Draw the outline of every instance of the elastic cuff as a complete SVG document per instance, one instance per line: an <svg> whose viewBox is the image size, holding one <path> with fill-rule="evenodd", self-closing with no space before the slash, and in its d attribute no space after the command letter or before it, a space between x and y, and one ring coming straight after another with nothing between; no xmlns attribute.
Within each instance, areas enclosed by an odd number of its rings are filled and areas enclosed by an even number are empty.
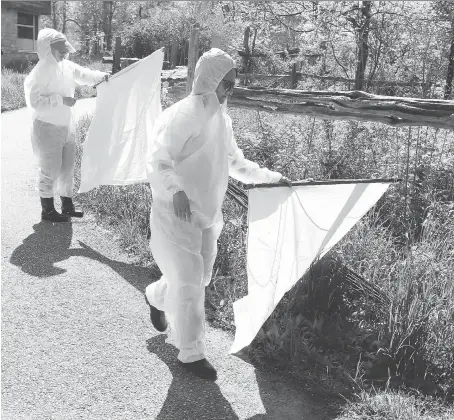
<svg viewBox="0 0 454 420"><path fill-rule="evenodd" d="M179 187L175 186L171 186L173 187L168 188L169 193L173 195L181 191L183 191L183 189Z"/></svg>
<svg viewBox="0 0 454 420"><path fill-rule="evenodd" d="M174 194L180 191L184 191L182 190L184 189L179 186L179 182L175 182L179 179L178 178L174 176L170 177L171 176L167 176L162 178L161 181L164 187L169 193Z"/></svg>
<svg viewBox="0 0 454 420"><path fill-rule="evenodd" d="M282 179L283 175L281 173L272 171L268 171L270 172L269 177L270 175L270 183L277 183Z"/></svg>

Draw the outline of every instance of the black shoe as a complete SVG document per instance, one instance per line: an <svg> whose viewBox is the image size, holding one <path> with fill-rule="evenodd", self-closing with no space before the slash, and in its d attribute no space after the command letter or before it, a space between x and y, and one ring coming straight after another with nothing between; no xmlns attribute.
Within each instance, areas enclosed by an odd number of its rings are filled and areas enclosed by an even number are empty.
<svg viewBox="0 0 454 420"><path fill-rule="evenodd" d="M159 332L164 332L167 328L168 325L166 320L164 311L161 311L156 308L150 304L146 296L147 295L144 295L145 299L146 302L149 307L150 311L150 318L151 322L155 329Z"/></svg>
<svg viewBox="0 0 454 420"><path fill-rule="evenodd" d="M57 212L54 207L54 198L44 198L40 197L42 207L41 218L43 220L60 223L63 222L69 222L70 218Z"/></svg>
<svg viewBox="0 0 454 420"><path fill-rule="evenodd" d="M215 368L204 358L198 361L189 363L181 363L183 367L200 378L215 381L217 378L217 373Z"/></svg>
<svg viewBox="0 0 454 420"><path fill-rule="evenodd" d="M80 218L84 216L84 214L82 211L78 211L76 210L71 197L61 197L62 207L61 206L62 214L71 217L76 217Z"/></svg>

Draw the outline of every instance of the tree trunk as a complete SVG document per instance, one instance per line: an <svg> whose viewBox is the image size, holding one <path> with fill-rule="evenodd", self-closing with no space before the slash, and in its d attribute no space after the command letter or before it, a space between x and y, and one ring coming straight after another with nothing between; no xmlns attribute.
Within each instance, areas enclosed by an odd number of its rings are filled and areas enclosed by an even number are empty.
<svg viewBox="0 0 454 420"><path fill-rule="evenodd" d="M103 23L103 31L105 36L106 44L106 49L110 51L112 48L112 12L113 2L111 1L103 1L102 21Z"/></svg>
<svg viewBox="0 0 454 420"><path fill-rule="evenodd" d="M52 19L53 29L57 30L57 1L53 1L51 2L52 12Z"/></svg>
<svg viewBox="0 0 454 420"><path fill-rule="evenodd" d="M98 54L98 36L97 38L98 30L98 25L95 23L94 22L93 29L93 33L94 35L92 39L92 43L91 56L97 56Z"/></svg>
<svg viewBox="0 0 454 420"><path fill-rule="evenodd" d="M358 46L357 67L355 77L355 90L363 90L364 86L365 70L367 62L369 46L368 45L368 40L370 28L371 12L372 1L363 1L362 4L361 12L365 19L363 20L361 25L358 29Z"/></svg>
<svg viewBox="0 0 454 420"><path fill-rule="evenodd" d="M243 42L243 50L245 54L242 58L242 64L243 70L246 74L248 73L249 65L249 60L252 58L249 56L250 52L249 45L250 31L250 27L247 27L245 30ZM248 82L247 77L244 81L244 85L247 86Z"/></svg>
<svg viewBox="0 0 454 420"><path fill-rule="evenodd" d="M189 42L188 63L188 68L186 88L186 92L187 94L191 93L196 63L198 59L199 43L199 25L195 24L192 29L190 38Z"/></svg>
<svg viewBox="0 0 454 420"><path fill-rule="evenodd" d="M255 27L254 34L254 35L251 48L250 47L250 52L251 56L249 58L246 72L247 74L251 74L252 72L252 68L253 62L252 58L254 53L257 35L257 30Z"/></svg>
<svg viewBox="0 0 454 420"><path fill-rule="evenodd" d="M66 0L64 0L62 6L62 33L64 34L66 33L67 15L67 4Z"/></svg>
<svg viewBox="0 0 454 420"><path fill-rule="evenodd" d="M450 97L452 90L452 83L454 72L454 22L452 22L451 25L451 45L450 52L448 60L448 65L445 88L444 99L448 99Z"/></svg>

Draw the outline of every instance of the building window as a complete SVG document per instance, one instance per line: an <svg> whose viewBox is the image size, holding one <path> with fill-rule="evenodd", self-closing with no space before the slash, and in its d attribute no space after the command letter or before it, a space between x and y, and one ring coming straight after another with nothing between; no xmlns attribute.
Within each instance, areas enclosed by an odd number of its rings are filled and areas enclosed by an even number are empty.
<svg viewBox="0 0 454 420"><path fill-rule="evenodd" d="M38 34L39 17L36 15L26 13L18 12L17 15L17 26L18 48L19 51L36 51L36 42Z"/></svg>

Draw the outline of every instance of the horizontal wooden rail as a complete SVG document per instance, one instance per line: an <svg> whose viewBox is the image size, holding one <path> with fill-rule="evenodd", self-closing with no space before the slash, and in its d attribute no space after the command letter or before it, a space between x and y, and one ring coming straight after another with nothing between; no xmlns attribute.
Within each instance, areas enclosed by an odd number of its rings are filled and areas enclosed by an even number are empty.
<svg viewBox="0 0 454 420"><path fill-rule="evenodd" d="M234 106L259 109L274 112L311 115L323 118L379 122L393 126L427 126L450 129L454 129L454 101L443 100L410 98L374 95L359 91L345 91L341 92L321 91L304 91L285 89L244 88L234 88L234 94L229 100L229 104Z"/></svg>

